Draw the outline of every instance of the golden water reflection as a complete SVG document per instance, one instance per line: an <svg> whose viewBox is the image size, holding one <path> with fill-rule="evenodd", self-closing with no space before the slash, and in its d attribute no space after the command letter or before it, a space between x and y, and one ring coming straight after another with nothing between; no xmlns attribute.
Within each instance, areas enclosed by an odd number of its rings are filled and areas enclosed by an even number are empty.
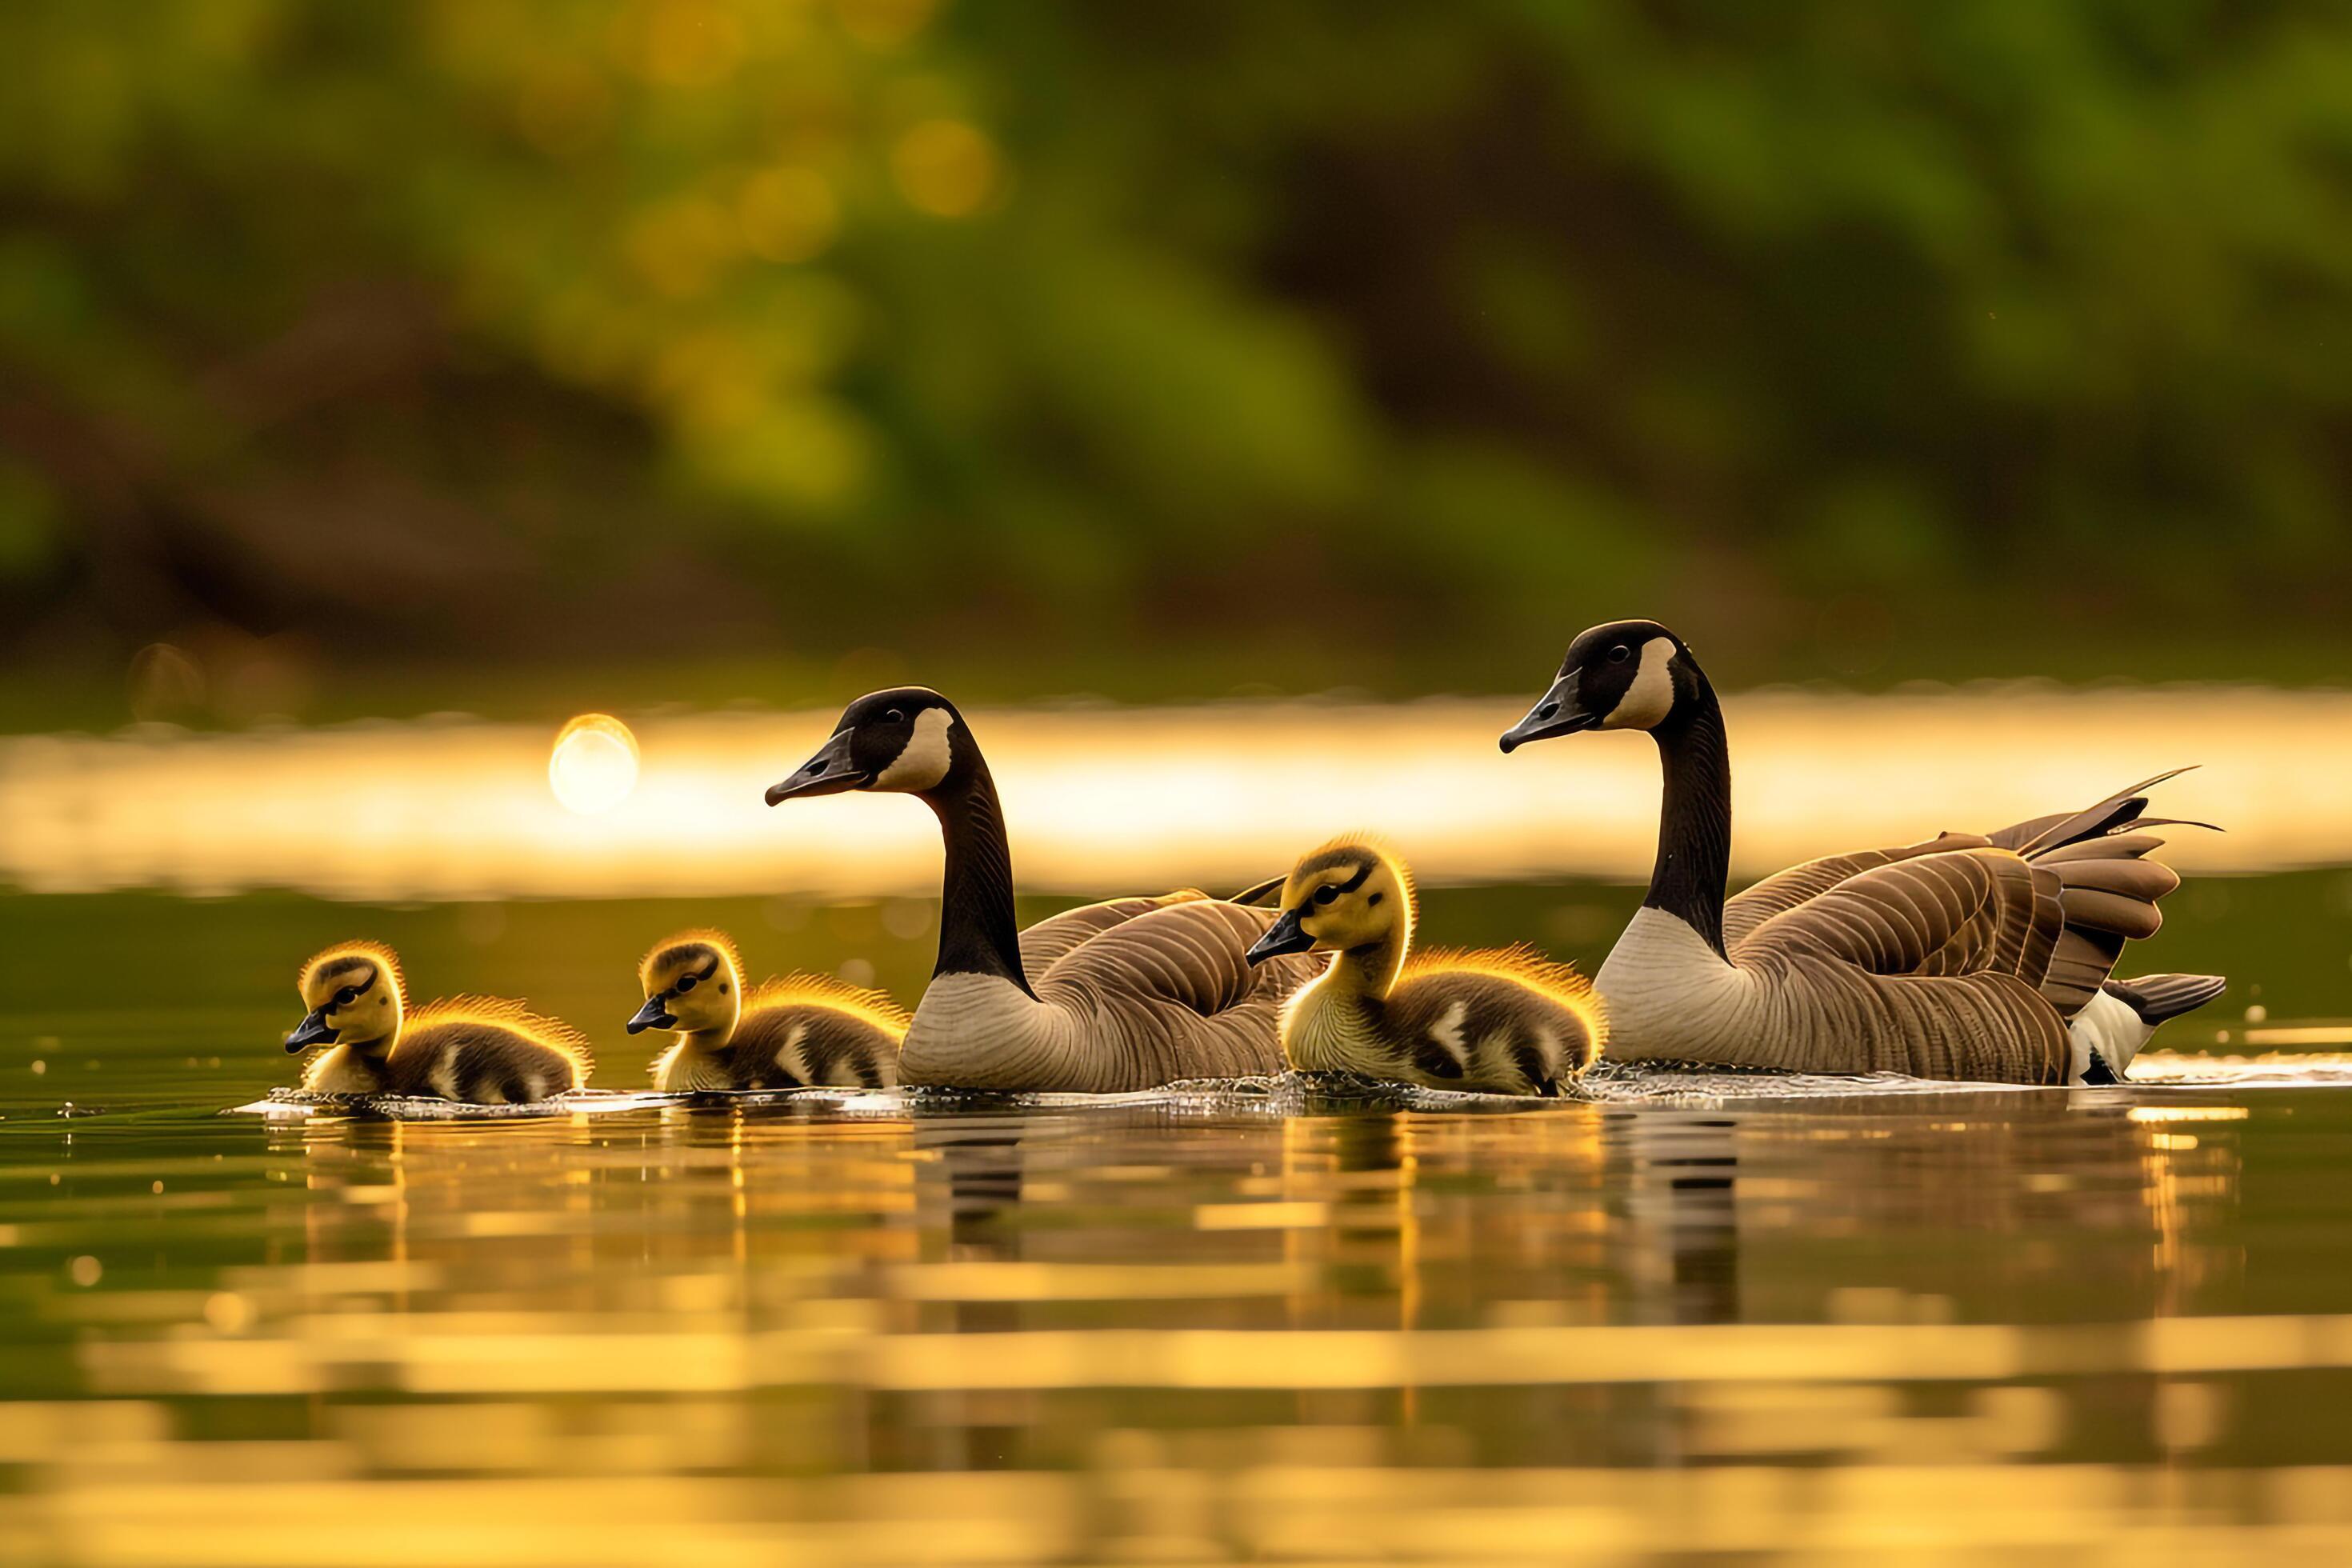
<svg viewBox="0 0 2352 1568"><path fill-rule="evenodd" d="M2326 1091L2170 1091L2160 1096L1925 1094L1822 1107L1713 1110L1570 1105L1516 1114L1237 1115L1176 1105L874 1115L649 1111L520 1125L206 1122L165 1137L166 1153L117 1159L96 1121L50 1162L19 1142L0 1168L5 1374L0 1381L0 1560L105 1563L1162 1561L1497 1561L1937 1551L1965 1559L2032 1549L2096 1561L2191 1543L2209 1556L2352 1548L2352 1325L2338 1242L2349 1199L2295 1179L2352 1129ZM67 1262L97 1248L101 1278L77 1287Z"/></svg>
<svg viewBox="0 0 2352 1568"><path fill-rule="evenodd" d="M831 731L828 711L639 717L642 770L633 791L587 817L559 805L548 785L550 732L534 727L447 721L196 737L152 725L110 738L34 736L0 740L0 881L43 892L152 886L205 892L281 886L340 898L462 900L512 896L705 896L795 889L860 895L927 891L938 879L936 826L914 803L820 799L771 813L760 795ZM1647 869L1656 828L1657 764L1640 737L1613 737L1500 756L1495 737L1521 711L1518 698L1372 706L1270 702L1191 709L1011 710L972 715L1002 788L1025 885L1063 891L1256 879L1340 826L1373 826L1395 837L1431 880L1470 883L1580 874L1631 878ZM2070 691L2039 688L1880 697L1767 691L1728 700L1737 748L1738 872L1758 874L1814 854L1919 837L1945 826L1980 828L2092 799L2172 765L2204 764L2165 789L2164 813L2226 823L2227 836L2183 832L2169 855L2183 867L2244 871L2352 862L2352 824L2336 784L2352 765L2352 695L2226 687Z"/></svg>

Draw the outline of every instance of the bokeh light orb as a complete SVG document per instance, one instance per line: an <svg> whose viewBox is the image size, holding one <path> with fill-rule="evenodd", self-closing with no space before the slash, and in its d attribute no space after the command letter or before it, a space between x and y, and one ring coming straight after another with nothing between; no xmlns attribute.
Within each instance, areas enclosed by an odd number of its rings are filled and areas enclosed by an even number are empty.
<svg viewBox="0 0 2352 1568"><path fill-rule="evenodd" d="M608 812L625 801L635 789L639 769L639 749L635 736L625 724L608 714L592 713L574 717L562 727L555 739L549 763L549 779L553 795L564 807L582 816L594 816Z"/></svg>

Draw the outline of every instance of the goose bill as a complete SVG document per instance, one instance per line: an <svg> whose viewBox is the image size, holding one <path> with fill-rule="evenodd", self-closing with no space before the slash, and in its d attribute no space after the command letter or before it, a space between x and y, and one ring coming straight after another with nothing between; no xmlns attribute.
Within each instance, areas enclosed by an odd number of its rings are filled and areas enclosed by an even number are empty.
<svg viewBox="0 0 2352 1568"><path fill-rule="evenodd" d="M1498 743L1506 754L1528 742L1582 731L1597 727L1601 718L1585 710L1578 696L1579 676L1572 674L1558 680L1522 721L1503 733Z"/></svg>
<svg viewBox="0 0 2352 1568"><path fill-rule="evenodd" d="M1245 956L1248 963L1255 965L1271 957L1310 950L1316 939L1302 930L1298 910L1284 912L1248 951Z"/></svg>
<svg viewBox="0 0 2352 1568"><path fill-rule="evenodd" d="M635 1035L649 1028L668 1028L676 1025L677 1019L668 1014L665 1005L666 996L656 995L648 999L625 1026L627 1034Z"/></svg>
<svg viewBox="0 0 2352 1568"><path fill-rule="evenodd" d="M310 1013L291 1034L286 1037L284 1046L288 1054L297 1054L313 1045L334 1042L339 1030L326 1022L326 1009L321 1008Z"/></svg>
<svg viewBox="0 0 2352 1568"><path fill-rule="evenodd" d="M772 807L788 799L837 794L864 788L874 782L873 775L856 768L851 758L851 734L845 730L834 735L819 752L788 778L765 791L765 802Z"/></svg>

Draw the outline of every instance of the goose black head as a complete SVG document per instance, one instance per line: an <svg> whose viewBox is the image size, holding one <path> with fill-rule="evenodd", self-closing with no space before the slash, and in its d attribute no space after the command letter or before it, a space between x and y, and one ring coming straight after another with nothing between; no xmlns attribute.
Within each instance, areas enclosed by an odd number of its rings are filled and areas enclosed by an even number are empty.
<svg viewBox="0 0 2352 1568"><path fill-rule="evenodd" d="M962 765L967 747L958 741L964 722L954 706L936 691L915 686L874 692L856 700L844 710L834 734L808 763L764 793L770 806L790 799L862 790L889 791L922 795L936 789Z"/></svg>
<svg viewBox="0 0 2352 1568"><path fill-rule="evenodd" d="M1657 729L1691 696L1699 676L1687 647L1674 633L1653 620L1626 620L1598 626L1580 634L1570 647L1556 681L1524 719L1500 737L1500 748L1507 754L1524 743L1591 730Z"/></svg>

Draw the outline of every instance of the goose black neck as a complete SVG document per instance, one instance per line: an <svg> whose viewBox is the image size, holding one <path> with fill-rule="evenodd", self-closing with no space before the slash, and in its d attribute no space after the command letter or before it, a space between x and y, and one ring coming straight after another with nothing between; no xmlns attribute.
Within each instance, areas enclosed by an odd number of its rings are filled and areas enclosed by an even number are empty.
<svg viewBox="0 0 2352 1568"><path fill-rule="evenodd" d="M975 754L952 777L924 795L941 823L945 853L940 945L933 975L976 973L1005 979L1034 997L1020 956L1009 847L999 801L985 763Z"/></svg>
<svg viewBox="0 0 2352 1568"><path fill-rule="evenodd" d="M1691 665L1696 689L1652 731L1661 752L1664 791L1657 856L1644 905L1675 915L1693 927L1719 955L1725 952L1722 928L1731 829L1730 774L1727 734L1717 698L1705 676Z"/></svg>

